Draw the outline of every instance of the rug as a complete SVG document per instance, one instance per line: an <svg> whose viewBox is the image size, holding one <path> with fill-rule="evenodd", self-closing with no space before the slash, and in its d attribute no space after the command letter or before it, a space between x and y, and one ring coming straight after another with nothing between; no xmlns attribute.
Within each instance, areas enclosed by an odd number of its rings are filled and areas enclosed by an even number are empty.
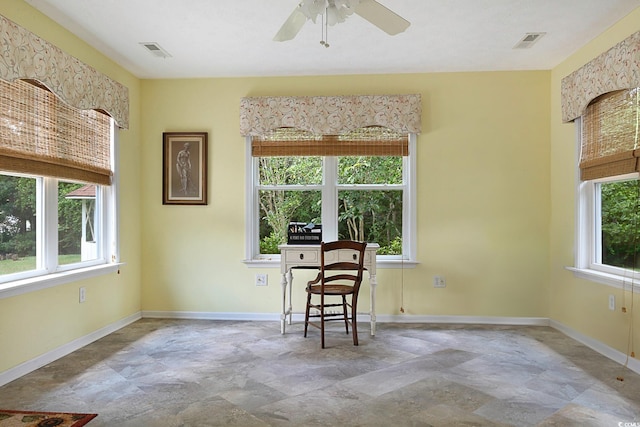
<svg viewBox="0 0 640 427"><path fill-rule="evenodd" d="M8 410L4 410L0 409L0 427L80 427L85 425L90 421L98 415L96 414L67 413L45 412L20 411Z"/></svg>

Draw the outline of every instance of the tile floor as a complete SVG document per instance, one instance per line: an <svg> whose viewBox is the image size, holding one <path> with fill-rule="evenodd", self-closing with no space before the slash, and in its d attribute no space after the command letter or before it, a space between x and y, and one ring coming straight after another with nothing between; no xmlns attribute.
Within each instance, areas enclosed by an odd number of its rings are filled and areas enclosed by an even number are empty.
<svg viewBox="0 0 640 427"><path fill-rule="evenodd" d="M379 324L375 338L368 334L368 324L360 324L360 346L356 347L335 323L327 334L327 349L321 350L317 329L304 339L300 322L291 326L285 335L279 335L279 322L252 322L143 319L24 377L0 388L0 406L4 409L27 409L49 411L98 412L99 416L87 426L335 426L640 426L640 376L548 327L527 327L409 324Z"/></svg>

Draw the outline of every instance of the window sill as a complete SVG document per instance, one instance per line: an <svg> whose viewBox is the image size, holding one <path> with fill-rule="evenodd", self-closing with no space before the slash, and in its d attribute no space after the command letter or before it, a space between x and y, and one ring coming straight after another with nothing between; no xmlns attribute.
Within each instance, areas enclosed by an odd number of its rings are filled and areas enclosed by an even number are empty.
<svg viewBox="0 0 640 427"><path fill-rule="evenodd" d="M63 284L81 280L118 271L120 267L124 263L111 263L77 269L35 277L0 284L0 299L11 297L48 288Z"/></svg>
<svg viewBox="0 0 640 427"><path fill-rule="evenodd" d="M395 259L385 260L378 257L376 264L377 269L414 269L419 263L416 261L406 261ZM241 261L249 268L280 268L280 255L274 255L273 257L260 259L251 259Z"/></svg>
<svg viewBox="0 0 640 427"><path fill-rule="evenodd" d="M567 270L572 271L575 277L603 284L621 289L630 289L632 284L634 289L640 291L640 276L634 278L622 276L614 274L601 272L596 270L571 267L565 267Z"/></svg>

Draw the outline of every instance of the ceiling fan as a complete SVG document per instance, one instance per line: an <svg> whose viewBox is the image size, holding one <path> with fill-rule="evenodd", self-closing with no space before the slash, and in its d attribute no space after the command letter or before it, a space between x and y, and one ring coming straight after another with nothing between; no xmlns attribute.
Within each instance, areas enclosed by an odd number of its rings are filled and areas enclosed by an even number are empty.
<svg viewBox="0 0 640 427"><path fill-rule="evenodd" d="M334 25L345 21L347 17L354 13L360 16L390 35L395 35L404 31L410 26L409 22L375 0L302 0L287 19L273 39L275 41L285 41L294 39L305 23L309 20L315 22L320 17L324 25Z"/></svg>

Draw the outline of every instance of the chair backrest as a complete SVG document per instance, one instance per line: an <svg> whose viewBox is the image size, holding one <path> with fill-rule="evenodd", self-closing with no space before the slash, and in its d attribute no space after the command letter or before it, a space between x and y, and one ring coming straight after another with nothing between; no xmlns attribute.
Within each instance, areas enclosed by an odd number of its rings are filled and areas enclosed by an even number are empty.
<svg viewBox="0 0 640 427"><path fill-rule="evenodd" d="M338 282L342 284L351 284L354 288L354 292L357 293L363 277L366 242L362 242L347 240L341 240L330 242L321 242L321 273L322 285L333 282ZM354 270L354 273L349 272Z"/></svg>

